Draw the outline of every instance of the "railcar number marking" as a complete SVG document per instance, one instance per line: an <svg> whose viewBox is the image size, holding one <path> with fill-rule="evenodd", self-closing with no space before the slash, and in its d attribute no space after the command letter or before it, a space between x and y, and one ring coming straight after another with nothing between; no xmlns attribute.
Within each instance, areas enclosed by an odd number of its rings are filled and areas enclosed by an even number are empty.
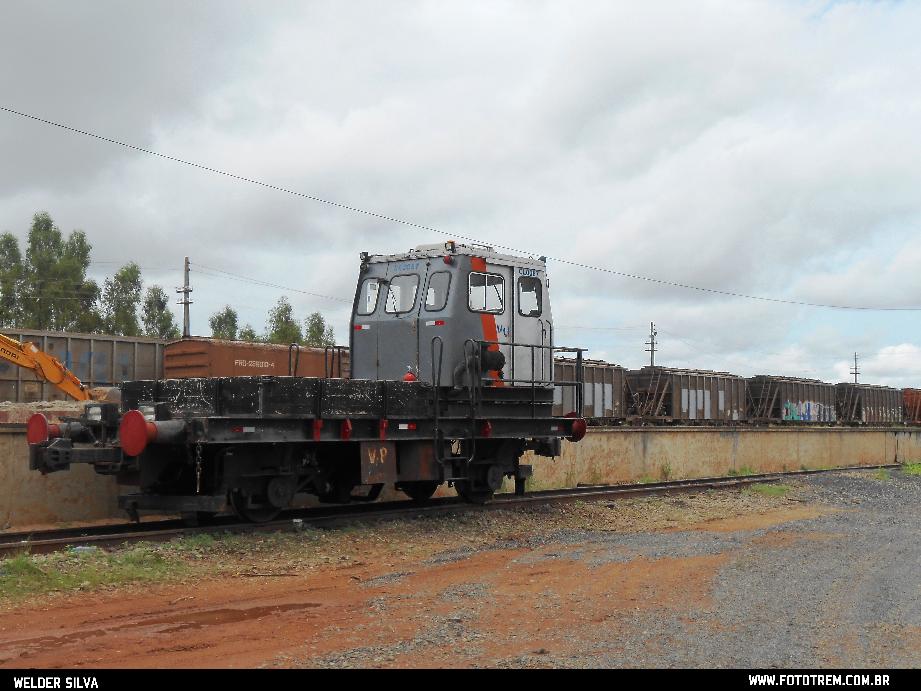
<svg viewBox="0 0 921 691"><path fill-rule="evenodd" d="M248 367L268 369L274 369L275 363L268 361L259 361L238 359L240 360L234 360L234 365L238 367Z"/></svg>

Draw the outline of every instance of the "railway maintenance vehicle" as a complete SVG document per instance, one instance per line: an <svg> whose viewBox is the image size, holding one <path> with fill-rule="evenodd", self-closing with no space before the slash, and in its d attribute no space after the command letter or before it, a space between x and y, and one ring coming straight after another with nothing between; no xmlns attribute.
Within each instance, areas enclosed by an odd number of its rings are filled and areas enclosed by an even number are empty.
<svg viewBox="0 0 921 691"><path fill-rule="evenodd" d="M138 489L119 498L119 505L137 520L140 511L180 513L191 520L204 520L230 507L240 516L251 521L269 521L303 492L333 503L374 500L387 484L422 502L446 482L461 498L473 503L487 502L509 477L522 494L532 467L520 462L525 451L550 458L560 455L562 438L577 441L584 437L582 349L556 346L545 260L508 255L483 246L445 242L386 256L362 252L350 326L351 377L247 376L131 381L121 384L121 403L89 403L82 416L52 424L39 412L28 421L30 468L46 473L66 470L74 463L89 463L98 472ZM566 382L554 382L554 355L561 352L575 359L575 376ZM574 410L554 416L554 386L572 387Z"/></svg>

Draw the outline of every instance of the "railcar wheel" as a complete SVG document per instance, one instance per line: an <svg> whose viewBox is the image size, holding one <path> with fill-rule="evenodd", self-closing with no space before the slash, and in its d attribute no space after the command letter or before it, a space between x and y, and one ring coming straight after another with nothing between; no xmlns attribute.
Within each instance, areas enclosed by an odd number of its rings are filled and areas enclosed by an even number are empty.
<svg viewBox="0 0 921 691"><path fill-rule="evenodd" d="M255 523L262 523L270 521L276 517L281 512L280 508L267 504L255 504L251 502L251 495L242 490L237 489L230 492L229 497L230 503L236 514L245 520Z"/></svg>
<svg viewBox="0 0 921 691"><path fill-rule="evenodd" d="M494 492L492 489L473 489L469 480L459 480L454 483L455 490L460 497L468 503L482 505L487 503L493 498Z"/></svg>
<svg viewBox="0 0 921 691"><path fill-rule="evenodd" d="M419 502L424 502L431 498L437 489L440 483L432 481L416 481L414 482L404 482L400 484L399 489L414 501Z"/></svg>

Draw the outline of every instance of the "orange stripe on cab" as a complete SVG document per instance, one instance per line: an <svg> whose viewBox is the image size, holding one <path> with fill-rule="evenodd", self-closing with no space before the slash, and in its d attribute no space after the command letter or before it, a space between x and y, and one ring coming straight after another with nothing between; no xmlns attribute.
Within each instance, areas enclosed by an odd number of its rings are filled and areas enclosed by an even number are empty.
<svg viewBox="0 0 921 691"><path fill-rule="evenodd" d="M480 314L483 336L483 340L488 341L498 341L498 333L494 314L482 312ZM486 273L487 268L485 259L480 257L471 257L471 267L473 271ZM495 380L497 386L504 386L504 382L499 379L499 372L495 370L488 370L488 376ZM498 345L489 345L486 349L494 351L500 350Z"/></svg>

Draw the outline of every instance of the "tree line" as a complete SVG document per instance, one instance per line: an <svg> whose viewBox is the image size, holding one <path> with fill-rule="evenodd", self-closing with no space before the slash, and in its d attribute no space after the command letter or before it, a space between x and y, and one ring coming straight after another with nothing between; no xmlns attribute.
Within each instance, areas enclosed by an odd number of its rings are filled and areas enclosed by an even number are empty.
<svg viewBox="0 0 921 691"><path fill-rule="evenodd" d="M303 325L294 317L293 307L286 297L282 296L268 314L267 327L263 335L258 335L250 323L239 327L239 318L237 312L229 305L211 316L209 321L213 338L282 344L297 343L303 345L317 347L326 347L335 345L335 339L332 327L327 324L321 313L315 311L304 320Z"/></svg>
<svg viewBox="0 0 921 691"><path fill-rule="evenodd" d="M75 230L65 237L46 211L34 214L24 253L16 236L9 232L0 233L0 327L107 334L125 336L145 336L164 339L177 338L180 332L174 315L169 309L167 294L160 285L151 285L144 292L140 268L135 262L128 262L100 285L86 275L91 262L92 247L83 231Z"/></svg>
<svg viewBox="0 0 921 691"><path fill-rule="evenodd" d="M180 331L175 316L169 308L168 295L161 285L151 285L144 292L140 266L130 261L100 284L86 276L91 260L92 246L83 230L75 230L65 237L46 211L34 214L23 252L17 237L9 232L0 233L0 328L59 331L174 339L179 337ZM238 313L229 305L209 319L213 338L324 347L335 345L333 329L319 312L312 313L302 323L294 317L294 309L286 297L281 297L268 314L266 331L259 335L250 324L239 325Z"/></svg>

